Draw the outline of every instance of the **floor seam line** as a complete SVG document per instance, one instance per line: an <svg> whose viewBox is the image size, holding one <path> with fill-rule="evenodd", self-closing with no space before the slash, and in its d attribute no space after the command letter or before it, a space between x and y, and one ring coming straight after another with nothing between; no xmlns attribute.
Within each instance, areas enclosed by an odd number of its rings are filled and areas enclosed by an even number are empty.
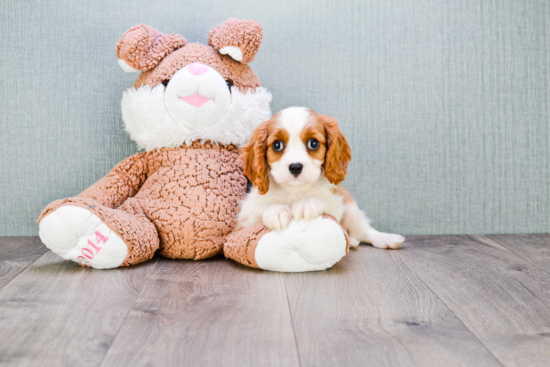
<svg viewBox="0 0 550 367"><path fill-rule="evenodd" d="M104 361L114 342L118 336L124 325L129 315L137 301L143 292L146 285L149 279L152 275L153 271L158 263L159 258L156 258L154 267L151 271L151 274L144 280L142 288L130 307L122 322L120 327L117 331L98 365L100 367L103 365Z"/></svg>
<svg viewBox="0 0 550 367"><path fill-rule="evenodd" d="M401 255L403 262L407 268L409 268L412 273L433 293L435 297L437 297L454 316L472 335L488 352L495 360L498 363L503 367L507 366L490 350L488 346L484 343L479 338L464 322L449 306L424 280L408 263L405 258Z"/></svg>
<svg viewBox="0 0 550 367"><path fill-rule="evenodd" d="M286 285L286 277L284 273L282 274L283 280L283 284L285 289L285 293L287 301L287 304L289 312L291 324L293 332L295 345L298 359L299 365L301 367L302 365L298 343L298 341L294 325L294 319L293 317L289 299L288 291Z"/></svg>

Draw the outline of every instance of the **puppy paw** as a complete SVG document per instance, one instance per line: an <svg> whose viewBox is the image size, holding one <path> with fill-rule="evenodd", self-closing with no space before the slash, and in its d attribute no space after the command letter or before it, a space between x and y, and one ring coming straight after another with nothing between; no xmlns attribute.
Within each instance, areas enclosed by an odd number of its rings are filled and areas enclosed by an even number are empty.
<svg viewBox="0 0 550 367"><path fill-rule="evenodd" d="M289 207L285 205L274 205L265 210L263 214L262 220L265 226L270 229L276 231L281 231L288 227L292 219L291 212Z"/></svg>
<svg viewBox="0 0 550 367"><path fill-rule="evenodd" d="M385 233L381 232L374 233L376 234L371 235L368 242L371 243L374 247L384 249L397 249L402 245L405 240L405 238L401 235Z"/></svg>
<svg viewBox="0 0 550 367"><path fill-rule="evenodd" d="M358 239L350 237L349 240L350 246L354 248L359 246L360 242Z"/></svg>
<svg viewBox="0 0 550 367"><path fill-rule="evenodd" d="M323 214L324 208L323 204L317 199L313 198L309 198L298 202L292 205L292 217L297 220L305 219L307 221L312 220L318 217Z"/></svg>

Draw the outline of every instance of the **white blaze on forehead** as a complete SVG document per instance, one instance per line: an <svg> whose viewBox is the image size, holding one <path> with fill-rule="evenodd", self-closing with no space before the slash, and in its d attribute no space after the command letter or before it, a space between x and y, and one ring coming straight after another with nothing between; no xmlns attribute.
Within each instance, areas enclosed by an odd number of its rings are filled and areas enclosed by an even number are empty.
<svg viewBox="0 0 550 367"><path fill-rule="evenodd" d="M285 127L290 134L297 131L298 135L307 122L310 112L304 107L290 107L281 111L279 118L279 122Z"/></svg>
<svg viewBox="0 0 550 367"><path fill-rule="evenodd" d="M283 157L284 162L289 159L293 161L292 163L296 162L305 163L301 161L308 159L307 150L300 137L300 135L308 120L309 112L305 107L290 107L280 112L279 122L283 128L287 130L289 134L289 139Z"/></svg>

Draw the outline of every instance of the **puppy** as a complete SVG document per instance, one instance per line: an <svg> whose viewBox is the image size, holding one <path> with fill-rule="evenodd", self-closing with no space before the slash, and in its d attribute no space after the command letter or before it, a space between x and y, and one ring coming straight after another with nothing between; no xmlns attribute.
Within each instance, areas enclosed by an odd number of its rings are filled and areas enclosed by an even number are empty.
<svg viewBox="0 0 550 367"><path fill-rule="evenodd" d="M325 213L334 216L348 232L351 245L355 247L361 242L369 243L378 248L397 248L405 241L403 236L379 232L370 226L370 221L358 207L352 196L339 185L345 178L347 166L351 158L351 150L335 119L302 107L292 107L281 111L257 127L248 144L241 149L241 158L244 163L244 173L255 186L241 204L241 210L238 216L237 229L262 221L267 228L277 231L285 229L293 219L300 220L312 220Z"/></svg>

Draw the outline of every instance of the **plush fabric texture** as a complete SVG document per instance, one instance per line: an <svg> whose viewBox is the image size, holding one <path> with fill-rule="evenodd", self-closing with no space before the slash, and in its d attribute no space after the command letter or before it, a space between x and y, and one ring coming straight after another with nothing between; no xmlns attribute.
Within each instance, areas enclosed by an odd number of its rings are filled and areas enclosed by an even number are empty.
<svg viewBox="0 0 550 367"><path fill-rule="evenodd" d="M349 236L347 232L344 228L336 219L336 218L331 215L327 214L323 214L322 217L326 219L330 219L334 221L339 224L339 225L342 230L345 237L346 243L346 254L350 253L349 252L350 245Z"/></svg>
<svg viewBox="0 0 550 367"><path fill-rule="evenodd" d="M134 84L134 88L138 88L143 85L154 87L169 79L179 70L187 65L195 62L199 62L215 69L226 79L231 81L240 91L245 92L250 88L255 88L260 86L260 82L256 75L249 66L234 60L229 55L222 55L213 47L197 43L191 43L175 51L163 59L156 68L142 73Z"/></svg>
<svg viewBox="0 0 550 367"><path fill-rule="evenodd" d="M346 238L338 223L330 219L319 217L308 221L292 221L284 231L273 231L264 235L257 243L255 253L255 258L259 267L264 270L283 272L294 272L321 271L330 268L346 255Z"/></svg>
<svg viewBox="0 0 550 367"><path fill-rule="evenodd" d="M217 121L205 123L191 130L174 120L167 111L164 104L164 85L159 85L153 89L147 85L137 89L131 88L124 92L121 105L122 115L126 130L137 144L140 149L150 150L165 147L175 147L185 144L190 144L194 141L204 141L209 140L217 144L227 145L232 144L240 146L245 144L258 124L268 119L271 115L270 105L271 99L271 93L261 86L243 93L238 88L232 87L232 100L227 113Z"/></svg>
<svg viewBox="0 0 550 367"><path fill-rule="evenodd" d="M94 199L85 197L75 197L58 200L53 202L46 207L40 216L39 221L59 208L65 206L74 206L86 209L100 218L109 228L117 233L124 241L128 247L128 254L121 266L126 266L136 264L152 258L159 246L159 239L156 228L144 214L138 203L131 199L123 206L114 209L104 205Z"/></svg>
<svg viewBox="0 0 550 367"><path fill-rule="evenodd" d="M261 27L257 22L250 20L240 20L235 18L231 18L211 31L210 30L208 37L208 45L213 46L218 51L224 47L229 46L239 47L242 52L243 58L240 62L244 64L253 61L262 41L263 31Z"/></svg>
<svg viewBox="0 0 550 367"><path fill-rule="evenodd" d="M128 256L122 265L131 265L151 258L157 249L163 257L198 260L221 254L226 235L233 229L240 199L245 195L247 181L243 174L236 147L195 142L191 145L157 150L137 154L118 164L109 174L76 197L56 201L46 207L39 220L63 205L79 206L89 210L100 218L125 241L129 248Z"/></svg>
<svg viewBox="0 0 550 367"><path fill-rule="evenodd" d="M100 204L88 205L91 203L79 198L64 199L51 205L51 210L41 219L39 236L42 241L51 251L65 259L98 269L110 269L149 259L158 247L158 235L155 241L145 241L136 244L131 238L123 239L107 225L113 213L102 209ZM132 219L128 216L117 223L111 223L111 227L115 227L126 219ZM92 212L102 212L103 218L99 217ZM139 249L134 246L142 246L146 248ZM142 228L146 234L148 228ZM136 260L135 255L141 256ZM118 232L129 233L123 230Z"/></svg>
<svg viewBox="0 0 550 367"><path fill-rule="evenodd" d="M227 238L224 248L224 254L226 258L229 258L242 264L251 267L260 269L255 259L255 252L259 239L263 237L265 234L270 232L271 230L265 227L263 223L257 223L230 234Z"/></svg>
<svg viewBox="0 0 550 367"><path fill-rule="evenodd" d="M180 35L174 34L164 35L153 28L143 24L133 27L125 32L116 45L116 53L118 58L124 60L129 65L135 69L145 71L149 70L157 66L160 61L166 56L175 50L184 46L188 43L186 39Z"/></svg>
<svg viewBox="0 0 550 367"><path fill-rule="evenodd" d="M229 235L224 246L224 256L249 267L261 269L256 260L256 249L260 240L267 234L271 232L263 223L257 223L234 232ZM347 232L333 216L327 214L323 214L323 218L332 220L340 227L345 238L345 254L349 253L350 244ZM282 263L281 269L284 265ZM340 260L339 257L336 261ZM334 245L339 246L336 243Z"/></svg>

